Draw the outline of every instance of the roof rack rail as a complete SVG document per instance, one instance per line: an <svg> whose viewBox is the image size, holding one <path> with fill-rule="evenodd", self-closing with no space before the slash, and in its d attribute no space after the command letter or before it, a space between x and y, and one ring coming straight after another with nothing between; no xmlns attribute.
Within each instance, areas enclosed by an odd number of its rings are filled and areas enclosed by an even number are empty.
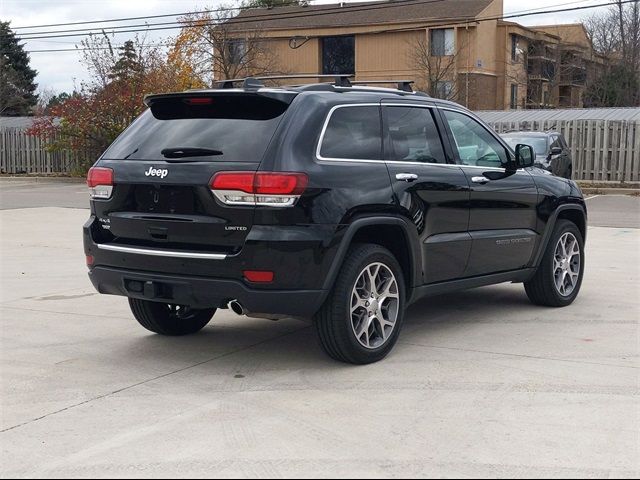
<svg viewBox="0 0 640 480"><path fill-rule="evenodd" d="M397 85L397 89L403 91L412 93L413 91L412 84L416 83L412 80L360 80L358 81L353 81L351 85L368 85L389 84L389 85L393 84Z"/></svg>
<svg viewBox="0 0 640 480"><path fill-rule="evenodd" d="M333 79L336 86L347 87L351 86L352 84L349 79L355 76L352 74L291 74L289 75L282 75L260 76L232 79L228 79L217 82L217 86L224 89L233 88L235 84L242 82L243 88L248 89L264 87L263 81L266 80L303 79Z"/></svg>

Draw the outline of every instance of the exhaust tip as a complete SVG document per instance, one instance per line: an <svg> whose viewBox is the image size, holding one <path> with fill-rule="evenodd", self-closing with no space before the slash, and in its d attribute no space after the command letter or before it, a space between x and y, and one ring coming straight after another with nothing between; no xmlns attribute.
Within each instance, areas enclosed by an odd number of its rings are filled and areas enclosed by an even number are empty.
<svg viewBox="0 0 640 480"><path fill-rule="evenodd" d="M241 304L236 300L231 300L228 304L228 308L229 308L235 313L238 315L244 315L245 311Z"/></svg>

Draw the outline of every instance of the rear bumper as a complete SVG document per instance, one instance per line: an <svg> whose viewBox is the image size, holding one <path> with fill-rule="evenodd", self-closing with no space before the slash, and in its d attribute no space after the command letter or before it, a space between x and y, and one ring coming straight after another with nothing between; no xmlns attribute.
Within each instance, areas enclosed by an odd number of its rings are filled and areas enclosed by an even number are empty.
<svg viewBox="0 0 640 480"><path fill-rule="evenodd" d="M240 281L179 275L158 274L124 269L98 266L89 271L89 277L98 292L105 294L119 295L153 301L188 305L195 308L219 307L234 299L238 300L248 313L310 317L318 311L327 293L323 290L260 290L250 288Z"/></svg>

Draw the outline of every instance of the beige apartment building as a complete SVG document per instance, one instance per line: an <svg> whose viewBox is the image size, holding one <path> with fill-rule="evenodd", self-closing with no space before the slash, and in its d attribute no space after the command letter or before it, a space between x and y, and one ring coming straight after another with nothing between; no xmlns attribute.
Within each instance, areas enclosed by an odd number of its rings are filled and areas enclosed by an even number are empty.
<svg viewBox="0 0 640 480"><path fill-rule="evenodd" d="M381 2L349 3L253 9L246 10L229 22L237 35L255 38L257 31L268 51L275 56L280 72L302 74L355 73L356 80L415 80L418 88L438 97L455 100L473 109L501 109L581 107L586 83L602 69L603 59L594 51L582 24L552 26L526 27L503 19L503 0L390 0Z"/></svg>

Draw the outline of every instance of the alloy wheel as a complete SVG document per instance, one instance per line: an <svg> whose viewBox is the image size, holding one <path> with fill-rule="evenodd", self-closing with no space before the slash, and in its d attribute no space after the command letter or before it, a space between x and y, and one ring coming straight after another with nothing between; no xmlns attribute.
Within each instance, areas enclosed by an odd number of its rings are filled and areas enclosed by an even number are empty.
<svg viewBox="0 0 640 480"><path fill-rule="evenodd" d="M581 263L580 247L577 239L572 233L566 232L560 238L557 244L554 252L553 267L555 288L560 295L566 297L570 296L577 287L580 275Z"/></svg>
<svg viewBox="0 0 640 480"><path fill-rule="evenodd" d="M358 342L367 349L375 349L385 344L393 332L398 318L400 300L397 280L389 267L382 263L377 262L370 264L363 269L359 275L352 290L350 305L351 325Z"/></svg>

